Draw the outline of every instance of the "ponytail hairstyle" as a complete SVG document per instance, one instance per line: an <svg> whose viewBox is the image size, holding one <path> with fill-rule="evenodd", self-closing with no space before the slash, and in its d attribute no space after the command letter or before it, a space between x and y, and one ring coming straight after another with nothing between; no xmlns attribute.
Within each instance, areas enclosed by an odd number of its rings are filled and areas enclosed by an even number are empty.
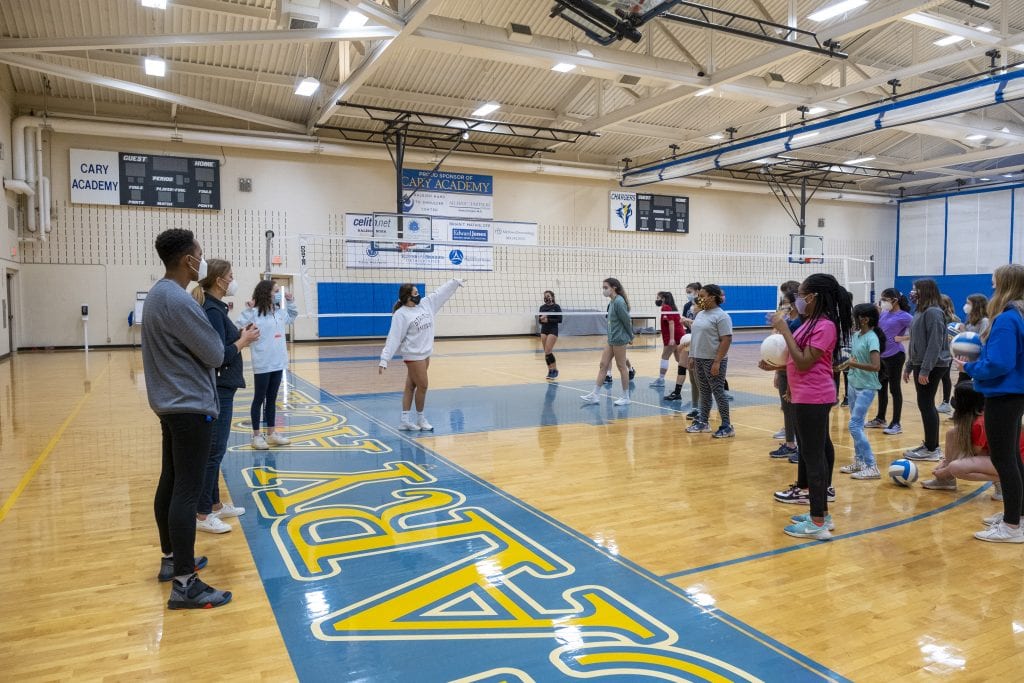
<svg viewBox="0 0 1024 683"><path fill-rule="evenodd" d="M664 305L668 305L674 312L679 310L677 306L672 293L667 291L663 291L658 293L658 297L662 298Z"/></svg>
<svg viewBox="0 0 1024 683"><path fill-rule="evenodd" d="M607 278L602 281L610 286L613 291L624 299L628 311L631 310L629 300L619 280L615 278Z"/></svg>
<svg viewBox="0 0 1024 683"><path fill-rule="evenodd" d="M198 302L200 306L204 305L207 292L211 289L218 279L226 277L232 268L231 263L225 260L219 259L208 259L207 276L198 282L196 287L192 289L191 293L194 299Z"/></svg>
<svg viewBox="0 0 1024 683"><path fill-rule="evenodd" d="M837 342L833 350L833 365L841 363L840 352L841 347L849 346L853 318L852 295L840 285L833 275L822 273L817 273L806 277L801 286L806 292L815 294L816 298L813 314L805 319L800 338L796 340L801 347L805 347L817 321L824 318L835 324L837 332Z"/></svg>
<svg viewBox="0 0 1024 683"><path fill-rule="evenodd" d="M947 324L953 322L960 322L960 318L956 315L952 298L945 294L941 294L940 298L945 317L945 321Z"/></svg>
<svg viewBox="0 0 1024 683"><path fill-rule="evenodd" d="M988 311L987 309L989 301L987 297L978 293L968 295L967 299L971 304L971 311L968 315L967 322L972 325L979 325L984 318L988 317Z"/></svg>
<svg viewBox="0 0 1024 683"><path fill-rule="evenodd" d="M956 458L973 456L972 439L971 441L973 423L978 416L983 414L984 404L984 396L975 390L973 381L967 380L956 384L950 403L954 410L952 417L953 427L952 441L956 452ZM947 454L948 458L955 454Z"/></svg>
<svg viewBox="0 0 1024 683"><path fill-rule="evenodd" d="M408 302L416 288L415 283L404 283L400 285L398 299L393 306L392 313L396 312L400 308Z"/></svg>
<svg viewBox="0 0 1024 683"><path fill-rule="evenodd" d="M252 297L254 305L259 315L267 315L274 312L273 292L274 282L271 280L261 280L254 289Z"/></svg>
<svg viewBox="0 0 1024 683"><path fill-rule="evenodd" d="M859 318L868 318L868 328L875 333L879 341L879 353L884 352L886 347L886 336L879 327L879 314L878 310L873 304L865 303L857 304L853 309L853 320L859 329Z"/></svg>
<svg viewBox="0 0 1024 683"><path fill-rule="evenodd" d="M990 324L981 335L983 340L987 339L994 325L994 319L1005 312L1008 306L1013 306L1020 314L1024 316L1024 265L1011 263L997 267L993 274L995 290L990 302Z"/></svg>
<svg viewBox="0 0 1024 683"><path fill-rule="evenodd" d="M910 308L910 303L906 296L894 288L887 288L881 292L881 298L884 298L894 300L898 303L900 310L908 312Z"/></svg>

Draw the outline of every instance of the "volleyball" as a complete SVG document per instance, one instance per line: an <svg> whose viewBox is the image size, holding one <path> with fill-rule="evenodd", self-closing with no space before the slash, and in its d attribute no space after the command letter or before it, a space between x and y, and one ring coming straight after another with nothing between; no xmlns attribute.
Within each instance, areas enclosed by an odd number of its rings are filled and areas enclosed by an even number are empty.
<svg viewBox="0 0 1024 683"><path fill-rule="evenodd" d="M891 463L888 470L888 473L893 482L902 486L908 487L916 481L918 477L918 470L916 464L912 461L905 459L900 459Z"/></svg>
<svg viewBox="0 0 1024 683"><path fill-rule="evenodd" d="M763 361L777 367L784 367L788 360L789 354L785 338L780 334L773 334L766 338L761 344L760 354Z"/></svg>
<svg viewBox="0 0 1024 683"><path fill-rule="evenodd" d="M952 354L956 357L965 357L971 361L977 360L981 354L983 344L979 335L974 332L963 332L958 334L951 340L950 349Z"/></svg>
<svg viewBox="0 0 1024 683"><path fill-rule="evenodd" d="M961 324L956 322L950 322L947 326L947 334L951 337L957 336Z"/></svg>
<svg viewBox="0 0 1024 683"><path fill-rule="evenodd" d="M680 346L684 349L690 349L692 335L688 333L683 336L680 341Z"/></svg>

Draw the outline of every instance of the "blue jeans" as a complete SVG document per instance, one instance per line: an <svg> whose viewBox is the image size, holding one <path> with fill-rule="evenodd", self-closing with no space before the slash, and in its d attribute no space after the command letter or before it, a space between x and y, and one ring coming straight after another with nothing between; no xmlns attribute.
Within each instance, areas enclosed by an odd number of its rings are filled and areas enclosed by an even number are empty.
<svg viewBox="0 0 1024 683"><path fill-rule="evenodd" d="M230 388L218 387L219 417L213 423L211 442L203 482L203 487L198 500L197 510L198 514L208 514L212 511L213 505L220 503L219 486L220 465L225 454L230 434L233 414L233 405L236 389Z"/></svg>
<svg viewBox="0 0 1024 683"><path fill-rule="evenodd" d="M849 430L854 443L856 461L868 467L876 467L876 461L870 444L865 434L864 426L866 416L878 391L870 389L858 389L848 384L848 399L850 410Z"/></svg>

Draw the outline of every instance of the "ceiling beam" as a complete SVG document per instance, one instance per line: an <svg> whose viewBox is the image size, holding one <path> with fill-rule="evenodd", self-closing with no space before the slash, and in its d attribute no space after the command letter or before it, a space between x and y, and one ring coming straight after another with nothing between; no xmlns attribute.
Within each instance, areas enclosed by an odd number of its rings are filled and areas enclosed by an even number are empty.
<svg viewBox="0 0 1024 683"><path fill-rule="evenodd" d="M113 89L139 96L171 103L228 117L243 120L278 129L301 133L306 133L306 128L301 124L258 114L248 111L214 103L131 82L98 75L93 73L45 61L38 58L11 54L0 54L0 62L21 68L70 79L76 81Z"/></svg>
<svg viewBox="0 0 1024 683"><path fill-rule="evenodd" d="M332 3L350 11L356 11L366 16L372 23L390 28L396 31L401 31L406 24L400 16L378 4L369 0L328 0Z"/></svg>
<svg viewBox="0 0 1024 683"><path fill-rule="evenodd" d="M364 85L359 90L356 97L361 98L376 98L398 102L421 105L426 104L445 107L455 107L463 109L474 109L480 105L479 100L474 100L435 95L426 93L418 93ZM558 115L555 110L503 104L501 111L507 114L538 119L548 122L554 122Z"/></svg>
<svg viewBox="0 0 1024 683"><path fill-rule="evenodd" d="M354 41L385 39L394 37L395 33L392 29L376 26L367 26L356 29L343 29L337 28L182 34L175 34L42 38L0 38L0 53L22 53L109 49L173 47L263 43Z"/></svg>
<svg viewBox="0 0 1024 683"><path fill-rule="evenodd" d="M220 0L173 0L169 4L168 10L183 9L238 16L258 19L271 20L275 17L272 9L256 7Z"/></svg>
<svg viewBox="0 0 1024 683"><path fill-rule="evenodd" d="M247 69L200 64L179 60L165 59L169 74L184 74L250 83L256 82L265 85L285 87L294 89L300 75L275 74ZM89 52L55 52L46 54L94 64L105 64L143 68L143 57L120 52L104 51L91 51Z"/></svg>
<svg viewBox="0 0 1024 683"><path fill-rule="evenodd" d="M918 26L922 26L944 34L950 34L960 36L973 42L985 45L994 45L999 42L1002 36L994 32L984 32L968 26L963 23L929 12L916 12L903 17L903 21Z"/></svg>

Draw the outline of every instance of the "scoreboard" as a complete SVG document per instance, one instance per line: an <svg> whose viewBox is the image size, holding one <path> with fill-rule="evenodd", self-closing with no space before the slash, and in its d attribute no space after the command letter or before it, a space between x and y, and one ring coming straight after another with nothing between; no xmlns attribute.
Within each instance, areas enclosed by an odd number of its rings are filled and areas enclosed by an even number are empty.
<svg viewBox="0 0 1024 683"><path fill-rule="evenodd" d="M614 231L656 232L682 234L689 233L689 198L681 196L660 195L619 191L612 191L610 197L609 228Z"/></svg>
<svg viewBox="0 0 1024 683"><path fill-rule="evenodd" d="M220 208L219 175L219 160L120 153L119 166L121 180L120 185L120 204L125 205L216 210Z"/></svg>

